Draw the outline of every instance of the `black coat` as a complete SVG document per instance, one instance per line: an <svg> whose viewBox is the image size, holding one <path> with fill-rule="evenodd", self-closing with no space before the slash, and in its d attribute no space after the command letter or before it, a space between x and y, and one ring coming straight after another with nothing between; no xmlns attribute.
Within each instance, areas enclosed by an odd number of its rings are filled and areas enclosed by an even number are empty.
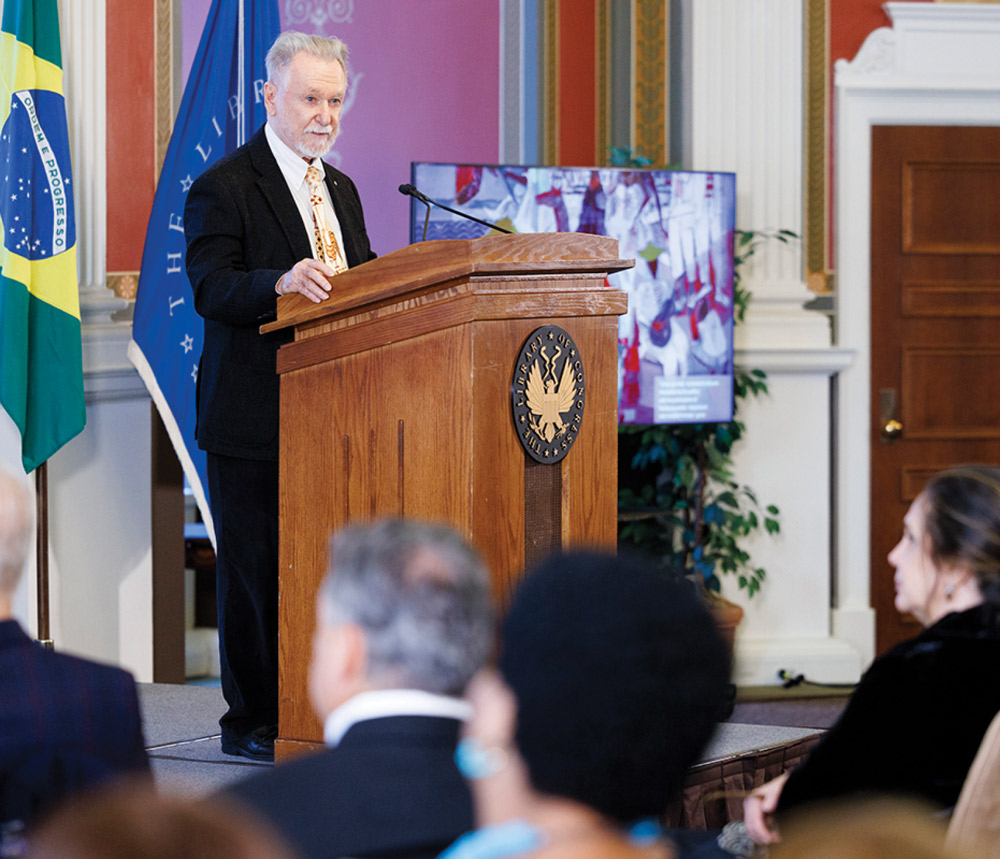
<svg viewBox="0 0 1000 859"><path fill-rule="evenodd" d="M144 746L136 686L130 674L119 668L40 648L14 620L0 621L0 823L12 819L30 822L65 798L111 777L123 774L149 774L149 764Z"/></svg>
<svg viewBox="0 0 1000 859"><path fill-rule="evenodd" d="M405 856L410 859L433 858L461 834L473 828L473 811L470 793L453 760L460 724L456 719L422 716L398 716L366 720L352 726L337 747L275 766L272 770L232 786L227 793L270 821L304 859L353 856Z"/></svg>
<svg viewBox="0 0 1000 859"><path fill-rule="evenodd" d="M915 638L902 643L874 661L862 679L841 717L784 786L779 803L779 813L809 802L865 791L911 795L945 808L953 806L985 731L1000 707L1000 609L986 604L972 609L947 615Z"/></svg>
<svg viewBox="0 0 1000 859"><path fill-rule="evenodd" d="M258 330L263 319L274 316L276 305L275 283L299 260L313 256L310 242L296 204L261 128L246 144L218 161L197 178L188 192L184 215L187 273L194 292L196 310L204 320L205 335L197 382L197 438L200 448L216 454L250 459L278 461L279 382L276 373L276 351L292 335L284 331L261 336ZM327 186L342 230L346 263L352 267L373 258L357 190L347 175L325 164Z"/></svg>

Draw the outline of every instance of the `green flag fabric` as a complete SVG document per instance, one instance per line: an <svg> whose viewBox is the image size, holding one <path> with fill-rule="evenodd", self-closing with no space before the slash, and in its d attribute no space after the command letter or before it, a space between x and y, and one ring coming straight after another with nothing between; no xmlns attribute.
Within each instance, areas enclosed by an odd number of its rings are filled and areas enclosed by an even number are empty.
<svg viewBox="0 0 1000 859"><path fill-rule="evenodd" d="M0 252L0 402L21 432L24 471L32 471L84 428L86 417L83 386L81 328L76 257L76 242L69 143L63 88L57 0L4 0L0 40L0 228L4 239Z"/></svg>

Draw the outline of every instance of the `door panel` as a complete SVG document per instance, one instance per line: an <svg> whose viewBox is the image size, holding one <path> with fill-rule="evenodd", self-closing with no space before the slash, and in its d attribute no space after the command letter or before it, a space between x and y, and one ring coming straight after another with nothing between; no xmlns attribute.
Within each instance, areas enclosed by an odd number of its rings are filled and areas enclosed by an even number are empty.
<svg viewBox="0 0 1000 859"><path fill-rule="evenodd" d="M1000 398L994 398L1000 378L1000 348L962 348L906 347L902 349L901 389L907 393L902 399L902 419L907 439L942 441L954 439L995 439L1000 425ZM985 375L985 389L975 387L974 382Z"/></svg>
<svg viewBox="0 0 1000 859"><path fill-rule="evenodd" d="M895 612L892 570L885 557L898 540L905 510L934 472L960 462L1000 462L1000 128L875 126L872 141L872 283L871 592L876 615L878 653L920 631L920 624Z"/></svg>
<svg viewBox="0 0 1000 859"><path fill-rule="evenodd" d="M906 159L902 165L902 182L903 251L907 253L976 254L995 254L1000 252L1000 240L996 228L1000 214L1000 176L994 162L956 161L943 157L937 160L924 162Z"/></svg>

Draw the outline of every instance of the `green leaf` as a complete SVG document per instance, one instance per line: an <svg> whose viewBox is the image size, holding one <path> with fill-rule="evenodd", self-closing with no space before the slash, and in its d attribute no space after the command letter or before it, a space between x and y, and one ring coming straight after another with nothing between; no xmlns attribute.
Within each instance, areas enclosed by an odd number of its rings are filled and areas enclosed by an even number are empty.
<svg viewBox="0 0 1000 859"><path fill-rule="evenodd" d="M716 496L715 500L716 504L723 505L733 509L738 509L739 505L735 494L731 491L725 491Z"/></svg>

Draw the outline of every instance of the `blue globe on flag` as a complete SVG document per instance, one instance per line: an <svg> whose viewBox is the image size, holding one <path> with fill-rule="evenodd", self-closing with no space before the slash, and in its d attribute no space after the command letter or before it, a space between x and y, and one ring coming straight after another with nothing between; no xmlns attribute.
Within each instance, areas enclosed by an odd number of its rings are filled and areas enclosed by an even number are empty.
<svg viewBox="0 0 1000 859"><path fill-rule="evenodd" d="M75 223L71 192L71 166L64 99L61 94L48 90L19 90L12 94L9 115L0 132L0 162L3 172L0 188L0 221L3 225L4 245L7 250L32 261L52 257L68 250L75 245Z"/></svg>

